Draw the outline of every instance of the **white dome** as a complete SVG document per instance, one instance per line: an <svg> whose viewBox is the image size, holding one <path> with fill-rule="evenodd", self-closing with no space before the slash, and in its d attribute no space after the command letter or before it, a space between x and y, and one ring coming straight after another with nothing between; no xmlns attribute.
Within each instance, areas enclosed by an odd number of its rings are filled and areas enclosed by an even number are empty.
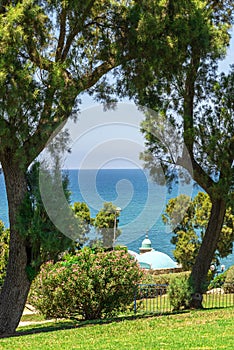
<svg viewBox="0 0 234 350"><path fill-rule="evenodd" d="M176 262L171 259L167 254L158 251L152 250L154 251L147 252L141 255L138 255L137 257L137 261L146 263L150 265L152 269L159 269L170 268L174 268L178 267Z"/></svg>
<svg viewBox="0 0 234 350"><path fill-rule="evenodd" d="M128 253L132 256L137 260L138 260L140 255L137 253L131 250L128 250Z"/></svg>

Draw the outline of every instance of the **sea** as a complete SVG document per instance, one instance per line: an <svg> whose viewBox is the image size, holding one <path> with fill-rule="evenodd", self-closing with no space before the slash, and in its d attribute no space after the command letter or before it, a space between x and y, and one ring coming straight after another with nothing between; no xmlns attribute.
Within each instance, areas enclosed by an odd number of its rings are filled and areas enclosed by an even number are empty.
<svg viewBox="0 0 234 350"><path fill-rule="evenodd" d="M121 209L118 224L122 234L118 238L116 244L125 245L131 250L138 252L145 235L147 234L155 250L163 252L173 258L173 252L174 246L171 242L172 235L172 228L164 224L162 217L169 199L177 196L182 193L194 197L202 189L192 182L186 184L182 182L174 183L169 187L167 184L159 185L155 183L146 170L137 168L139 169L84 169L80 170L74 169L63 170L63 173L67 175L69 179L70 199L72 205L75 202L85 202L89 207L93 218L103 206L104 202L111 202ZM9 226L8 215L8 209L4 177L2 173L0 175L0 218L4 223L7 228ZM234 264L234 252L226 258L221 260L221 264L225 265L226 268ZM89 239L95 238L95 232L91 230Z"/></svg>

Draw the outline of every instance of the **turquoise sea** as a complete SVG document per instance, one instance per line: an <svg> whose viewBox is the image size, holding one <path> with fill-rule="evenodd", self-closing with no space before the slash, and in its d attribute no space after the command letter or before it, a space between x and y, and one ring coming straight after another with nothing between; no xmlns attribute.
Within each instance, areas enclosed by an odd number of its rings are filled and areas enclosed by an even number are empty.
<svg viewBox="0 0 234 350"><path fill-rule="evenodd" d="M175 184L169 192L166 186L160 186L154 183L146 171L139 169L102 169L98 170L65 170L69 177L71 196L71 202L79 201L83 201L87 203L91 211L93 218L103 205L104 202L112 202L122 209L119 219L119 226L122 230L122 234L118 239L117 243L127 245L129 249L139 252L139 249L147 231L153 247L157 250L167 254L173 258L173 245L169 242L172 236L171 229L165 226L161 217L168 199L183 193L193 196L199 191L199 188L191 183L186 185L182 184ZM0 174L0 218L8 227L7 201L3 174ZM221 261L227 267L234 264L234 253L227 258Z"/></svg>

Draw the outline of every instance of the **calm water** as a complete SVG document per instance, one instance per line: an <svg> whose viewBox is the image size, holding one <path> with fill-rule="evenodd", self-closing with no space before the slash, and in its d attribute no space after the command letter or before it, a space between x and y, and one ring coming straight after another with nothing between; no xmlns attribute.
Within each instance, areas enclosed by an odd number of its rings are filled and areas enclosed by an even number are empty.
<svg viewBox="0 0 234 350"><path fill-rule="evenodd" d="M195 188L191 185L184 185L180 184L173 187L171 193L168 192L165 186L160 186L152 182L145 171L137 169L118 169L112 170L107 169L97 170L70 170L66 171L70 180L71 199L72 203L76 201L85 201L88 205L91 211L93 218L103 205L104 202L112 202L122 209L118 224L123 232L116 243L125 244L137 253L147 230L150 239L154 248L167 254L173 258L173 245L170 243L171 235L170 229L163 224L161 217L168 199L183 193L194 196L198 192L199 188ZM7 204L3 174L0 174L0 218L8 227ZM227 267L234 264L234 253L222 261Z"/></svg>

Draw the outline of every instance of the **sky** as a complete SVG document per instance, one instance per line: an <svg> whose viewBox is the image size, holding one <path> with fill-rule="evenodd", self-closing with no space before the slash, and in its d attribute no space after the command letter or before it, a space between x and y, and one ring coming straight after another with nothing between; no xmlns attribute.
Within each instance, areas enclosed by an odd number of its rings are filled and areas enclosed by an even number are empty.
<svg viewBox="0 0 234 350"><path fill-rule="evenodd" d="M116 109L112 110L104 111L101 105L94 102L90 96L84 94L80 111L77 115L78 119L76 123L69 120L65 126L68 130L70 134L70 145L71 153L67 154L62 157L62 167L66 169L84 169L117 168L143 168L143 162L139 160L139 155L144 149L144 138L140 130L140 126L141 122L144 118L144 114L138 110L136 106L126 98L123 102L117 103ZM219 71L228 72L230 64L234 63L234 28L231 33L232 38L224 61L220 62L219 67ZM44 157L49 157L46 153Z"/></svg>

